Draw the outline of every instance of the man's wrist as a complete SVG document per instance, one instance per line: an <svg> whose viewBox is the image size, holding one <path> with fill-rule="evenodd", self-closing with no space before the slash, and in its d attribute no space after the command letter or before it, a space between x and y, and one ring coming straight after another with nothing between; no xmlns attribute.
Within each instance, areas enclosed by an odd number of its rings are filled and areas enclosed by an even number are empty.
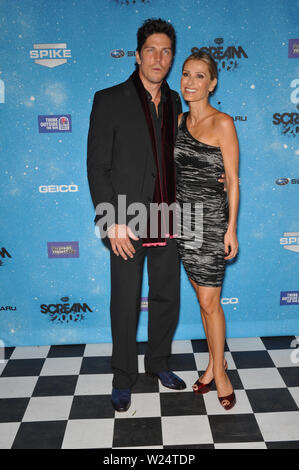
<svg viewBox="0 0 299 470"><path fill-rule="evenodd" d="M114 228L116 224L114 223L112 224L107 228L107 233L109 238L109 231L113 228ZM115 237L115 232L114 235Z"/></svg>

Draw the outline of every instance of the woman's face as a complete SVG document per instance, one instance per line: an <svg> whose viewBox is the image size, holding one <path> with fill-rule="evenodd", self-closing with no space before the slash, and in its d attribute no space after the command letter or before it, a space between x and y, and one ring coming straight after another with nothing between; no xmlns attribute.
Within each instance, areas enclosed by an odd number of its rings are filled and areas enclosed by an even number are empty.
<svg viewBox="0 0 299 470"><path fill-rule="evenodd" d="M207 99L211 90L212 92L217 83L217 78L211 80L208 64L201 60L189 60L185 65L182 72L181 83L181 90L185 101L190 102L201 101L199 100Z"/></svg>

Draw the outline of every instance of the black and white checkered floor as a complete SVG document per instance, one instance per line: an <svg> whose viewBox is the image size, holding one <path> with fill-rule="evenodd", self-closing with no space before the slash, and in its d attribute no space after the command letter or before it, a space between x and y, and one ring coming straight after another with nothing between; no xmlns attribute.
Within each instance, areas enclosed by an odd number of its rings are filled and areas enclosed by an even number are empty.
<svg viewBox="0 0 299 470"><path fill-rule="evenodd" d="M143 356L147 343L138 343L140 376L133 390L131 408L125 413L115 413L110 402L112 375L110 366L111 344L97 344L6 348L6 361L0 362L0 448L27 449L49 448L76 449L115 449L120 448L163 449L179 448L192 449L259 449L286 448L299 449L299 351L295 349L299 342L298 337L287 337L235 338L226 340L225 356L229 366L228 374L234 387L238 403L231 411L225 411L218 402L215 387L205 396L194 395L191 388L198 375L206 368L208 356L206 340L174 341L170 363L171 369L186 381L187 387L185 391L176 392L163 387L156 379L144 375Z"/></svg>

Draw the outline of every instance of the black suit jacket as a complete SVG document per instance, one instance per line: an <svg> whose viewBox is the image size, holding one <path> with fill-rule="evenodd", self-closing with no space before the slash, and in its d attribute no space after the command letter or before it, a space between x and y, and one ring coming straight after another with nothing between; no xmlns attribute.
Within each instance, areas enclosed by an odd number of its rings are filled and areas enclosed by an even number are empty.
<svg viewBox="0 0 299 470"><path fill-rule="evenodd" d="M147 124L137 92L131 78L124 83L96 92L90 117L90 124L88 138L87 161L88 179L92 199L95 209L99 203L108 202L114 205L117 224L118 195L126 195L126 207L135 202L141 202L148 208L153 198L157 171ZM175 136L177 132L177 116L182 110L180 98L177 92L170 90L173 102L175 126ZM98 215L95 220L99 219Z"/></svg>

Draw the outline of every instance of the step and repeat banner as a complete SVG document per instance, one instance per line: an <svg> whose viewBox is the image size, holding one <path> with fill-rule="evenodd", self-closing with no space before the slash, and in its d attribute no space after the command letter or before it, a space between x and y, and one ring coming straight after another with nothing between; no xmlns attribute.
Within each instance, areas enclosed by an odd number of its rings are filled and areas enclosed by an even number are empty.
<svg viewBox="0 0 299 470"><path fill-rule="evenodd" d="M170 87L179 91L182 62L195 49L208 51L218 63L219 79L217 90L210 103L233 117L240 142L240 183L241 193L238 232L240 248L238 258L227 266L221 300L226 316L228 337L299 335L299 110L299 58L298 3L291 0L213 0L71 0L64 2L57 0L0 0L1 23L0 78L1 153L0 246L0 340L7 346L111 342L109 309L110 299L110 278L109 253L97 235L93 221L94 215L86 174L86 147L90 112L95 92L126 80L135 68L136 31L148 17L160 17L172 23L177 31L177 50L169 81ZM181 313L175 339L204 338L197 299L182 268L181 285ZM147 271L145 265L138 333L138 341L147 340Z"/></svg>

